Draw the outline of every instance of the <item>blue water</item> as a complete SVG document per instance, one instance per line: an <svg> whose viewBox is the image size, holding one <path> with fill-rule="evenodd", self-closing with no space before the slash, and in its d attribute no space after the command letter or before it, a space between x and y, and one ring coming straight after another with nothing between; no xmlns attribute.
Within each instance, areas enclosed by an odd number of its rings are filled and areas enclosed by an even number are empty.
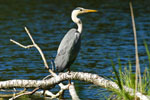
<svg viewBox="0 0 150 100"><path fill-rule="evenodd" d="M38 52L35 48L28 49L24 49L10 42L9 39L13 39L25 45L31 44L30 40L24 29L25 26L27 26L36 42L40 47L43 51L50 66L50 57L53 56L55 57L57 49L61 40L68 30L76 26L72 21L70 17L72 10L78 6L88 8L99 10L99 13L92 13L88 14L80 15L80 17L83 23L82 43L81 50L75 62L71 67L72 71L80 71L94 73L105 77L109 77L113 76L111 64L111 60L113 60L117 68L118 65L118 59L119 57L123 65L127 65L129 60L131 61L134 66L135 58L134 41L132 27L130 12L128 1L122 0L108 0L110 1L102 0L91 1L85 0L86 1L78 0L79 1L71 0L54 0L56 1L50 0L6 0L4 1L0 1L0 66L0 80L17 79L41 79L49 74L44 68L43 62ZM148 60L143 43L145 39L148 45L150 44L150 15L149 13L150 9L149 5L150 1L146 0L144 1L136 0L136 2L133 2L137 32L138 43L138 47L140 58L141 68L142 72L147 65L148 67ZM103 88L96 87L90 86L93 85L83 82L75 81L76 87L80 98L83 99L93 100L97 99L104 100L104 95L96 95L101 93L108 96L109 92L102 92ZM70 98L69 94L66 93L65 97Z"/></svg>

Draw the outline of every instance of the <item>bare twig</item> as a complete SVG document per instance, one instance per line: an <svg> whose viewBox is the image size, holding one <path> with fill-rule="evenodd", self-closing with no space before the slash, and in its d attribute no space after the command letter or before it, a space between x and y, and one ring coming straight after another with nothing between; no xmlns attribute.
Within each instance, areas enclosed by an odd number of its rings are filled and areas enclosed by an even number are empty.
<svg viewBox="0 0 150 100"><path fill-rule="evenodd" d="M13 94L0 94L0 98L6 98L13 97L15 95ZM14 94L16 95L19 95L25 92L26 90L26 88L23 89L25 90L19 91L16 90L16 92L19 92ZM0 91L9 92L14 92L14 90L6 90L8 91L4 90L0 90Z"/></svg>
<svg viewBox="0 0 150 100"><path fill-rule="evenodd" d="M69 87L69 91L72 98L72 100L80 100L76 92L73 81Z"/></svg>
<svg viewBox="0 0 150 100"><path fill-rule="evenodd" d="M25 95L29 95L34 93L40 88L35 88L34 90L30 92L26 92L18 95L16 96L14 96L8 100L13 100L21 96Z"/></svg>
<svg viewBox="0 0 150 100"><path fill-rule="evenodd" d="M46 96L51 97L55 95L51 92L46 90L44 94ZM43 90L39 91L38 91L34 94L37 95L43 95L44 90L43 92Z"/></svg>
<svg viewBox="0 0 150 100"><path fill-rule="evenodd" d="M28 29L25 27L25 30L28 35L30 38L34 46L39 52L43 60L44 64L47 69L49 69L49 67L47 63L46 59L42 51L39 46L35 43Z"/></svg>
<svg viewBox="0 0 150 100"><path fill-rule="evenodd" d="M58 76L50 69L49 68L49 67L47 63L46 59L42 51L38 45L36 44L29 31L26 26L25 29L25 30L31 40L33 44L34 45L31 45L25 46L14 40L10 39L10 41L24 48L28 48L35 47L39 52L41 56L44 63L46 69L48 69L48 71L54 76Z"/></svg>
<svg viewBox="0 0 150 100"><path fill-rule="evenodd" d="M26 32L31 40L34 46L34 44L36 44L33 39L28 29L26 28L28 27L24 27Z"/></svg>
<svg viewBox="0 0 150 100"><path fill-rule="evenodd" d="M59 92L51 97L51 99L53 99L61 95L64 91L65 90L67 90L69 86L69 84L67 85L61 86L61 88Z"/></svg>
<svg viewBox="0 0 150 100"><path fill-rule="evenodd" d="M140 66L139 62L138 49L137 37L136 32L136 28L135 23L133 9L131 1L129 4L131 13L132 22L134 35L135 48L135 52L136 56L135 54L136 60L136 76L135 89L135 94L138 88L138 78L139 80L139 84L140 92L142 92L142 86L141 77ZM136 98L135 97L135 99L136 99Z"/></svg>
<svg viewBox="0 0 150 100"><path fill-rule="evenodd" d="M11 42L15 43L15 44L20 46L21 47L26 49L27 48L31 48L35 46L33 45L29 45L25 46L14 40L10 39Z"/></svg>

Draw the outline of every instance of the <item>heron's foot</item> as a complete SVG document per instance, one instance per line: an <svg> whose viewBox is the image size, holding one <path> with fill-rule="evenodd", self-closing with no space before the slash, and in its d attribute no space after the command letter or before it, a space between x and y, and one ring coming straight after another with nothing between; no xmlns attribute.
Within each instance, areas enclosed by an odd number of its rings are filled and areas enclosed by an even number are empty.
<svg viewBox="0 0 150 100"><path fill-rule="evenodd" d="M70 71L66 72L69 74L67 75L71 75Z"/></svg>

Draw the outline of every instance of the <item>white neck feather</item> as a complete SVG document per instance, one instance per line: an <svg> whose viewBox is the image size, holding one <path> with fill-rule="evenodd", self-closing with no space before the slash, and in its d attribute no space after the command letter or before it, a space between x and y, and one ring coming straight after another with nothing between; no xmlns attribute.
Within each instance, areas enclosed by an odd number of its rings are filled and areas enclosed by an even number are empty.
<svg viewBox="0 0 150 100"><path fill-rule="evenodd" d="M82 21L77 17L78 13L77 11L73 11L72 14L72 16L71 17L73 22L77 24L78 28L79 29L77 29L80 34L81 34L82 30Z"/></svg>

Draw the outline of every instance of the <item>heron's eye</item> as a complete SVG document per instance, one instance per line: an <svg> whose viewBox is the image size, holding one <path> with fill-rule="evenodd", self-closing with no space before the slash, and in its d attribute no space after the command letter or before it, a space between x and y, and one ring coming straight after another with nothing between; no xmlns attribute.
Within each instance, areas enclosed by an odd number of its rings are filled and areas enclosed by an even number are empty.
<svg viewBox="0 0 150 100"><path fill-rule="evenodd" d="M82 11L82 9L79 10Z"/></svg>

